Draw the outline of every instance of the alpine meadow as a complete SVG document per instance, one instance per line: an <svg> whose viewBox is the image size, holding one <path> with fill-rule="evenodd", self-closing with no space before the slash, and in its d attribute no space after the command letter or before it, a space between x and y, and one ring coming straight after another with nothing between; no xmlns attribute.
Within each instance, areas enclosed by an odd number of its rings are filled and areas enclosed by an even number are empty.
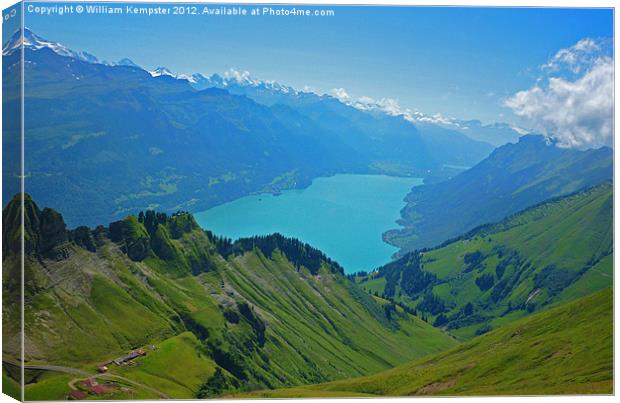
<svg viewBox="0 0 620 403"><path fill-rule="evenodd" d="M2 70L3 146L2 195L2 392L20 401L172 399L341 398L349 397L607 395L614 394L614 176L614 78L613 9L293 5L282 6L143 3L45 4L25 1L3 11Z"/></svg>

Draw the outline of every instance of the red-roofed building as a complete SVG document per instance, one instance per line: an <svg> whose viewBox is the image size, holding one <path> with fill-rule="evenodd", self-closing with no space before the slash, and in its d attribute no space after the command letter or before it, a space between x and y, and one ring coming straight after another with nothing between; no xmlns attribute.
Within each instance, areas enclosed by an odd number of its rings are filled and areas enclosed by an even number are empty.
<svg viewBox="0 0 620 403"><path fill-rule="evenodd" d="M97 395L100 395L106 393L107 391L105 387L101 385L97 384L97 385L92 386L90 390Z"/></svg>
<svg viewBox="0 0 620 403"><path fill-rule="evenodd" d="M80 390L71 390L71 392L69 394L69 398L77 400L82 400L86 398L87 396L88 395L84 392Z"/></svg>

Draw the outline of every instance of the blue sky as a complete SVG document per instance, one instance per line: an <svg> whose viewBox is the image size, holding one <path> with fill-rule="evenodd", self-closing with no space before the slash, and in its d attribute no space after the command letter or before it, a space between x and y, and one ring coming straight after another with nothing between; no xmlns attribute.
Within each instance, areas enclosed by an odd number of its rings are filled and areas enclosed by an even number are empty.
<svg viewBox="0 0 620 403"><path fill-rule="evenodd" d="M514 93L531 87L540 75L539 66L547 62L559 49L569 47L584 38L612 38L614 13L608 9L361 7L322 7L336 10L334 17L254 17L97 15L77 14L47 16L25 13L25 24L42 37L59 42L75 50L85 50L104 60L116 60L127 57L149 70L161 65L179 73L205 73L223 72L231 68L250 71L255 78L274 80L299 88L307 86L323 91L343 87L352 97L395 98L405 107L462 119L480 119L484 121L520 121L501 103Z"/></svg>

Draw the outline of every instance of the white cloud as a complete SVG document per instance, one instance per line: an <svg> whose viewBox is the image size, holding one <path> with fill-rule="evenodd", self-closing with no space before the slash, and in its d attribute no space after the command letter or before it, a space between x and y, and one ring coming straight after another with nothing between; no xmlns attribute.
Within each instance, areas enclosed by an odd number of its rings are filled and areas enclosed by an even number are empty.
<svg viewBox="0 0 620 403"><path fill-rule="evenodd" d="M601 45L592 39L583 39L570 48L560 50L543 68L557 73L555 77L542 77L534 86L527 90L520 91L505 100L504 105L510 108L515 114L528 120L534 130L539 131L556 141L559 146L574 148L590 148L611 145L613 134L613 79L614 71L613 60L608 56L601 53ZM564 65L577 75L568 77L558 73Z"/></svg>
<svg viewBox="0 0 620 403"><path fill-rule="evenodd" d="M542 68L551 71L557 71L563 68L568 68L574 73L578 73L585 69L589 68L598 58L602 49L602 43L590 38L584 38L571 47L559 50L551 59L548 63L542 66Z"/></svg>

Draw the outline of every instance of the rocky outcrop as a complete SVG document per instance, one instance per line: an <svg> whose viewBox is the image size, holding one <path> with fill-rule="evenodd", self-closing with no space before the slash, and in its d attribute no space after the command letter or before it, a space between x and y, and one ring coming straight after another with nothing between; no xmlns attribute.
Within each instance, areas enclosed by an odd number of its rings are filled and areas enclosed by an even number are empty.
<svg viewBox="0 0 620 403"><path fill-rule="evenodd" d="M96 251L96 242L94 236L88 227L84 226L77 227L71 234L72 240L78 245L89 251L94 252Z"/></svg>
<svg viewBox="0 0 620 403"><path fill-rule="evenodd" d="M3 252L5 257L12 255L20 254L22 250L22 229L23 231L23 242L24 252L28 255L53 259L67 258L69 252L67 248L68 232L62 215L54 210L47 208L40 210L36 204L28 194L23 194L23 206L22 202L22 194L16 194L3 212L4 225L3 230ZM22 208L23 210L23 227L21 222L22 218Z"/></svg>
<svg viewBox="0 0 620 403"><path fill-rule="evenodd" d="M129 216L123 220L117 221L110 224L109 231L110 239L114 242L118 243L131 260L136 261L141 261L146 258L150 250L150 237L143 225L139 222L137 218L133 216Z"/></svg>

